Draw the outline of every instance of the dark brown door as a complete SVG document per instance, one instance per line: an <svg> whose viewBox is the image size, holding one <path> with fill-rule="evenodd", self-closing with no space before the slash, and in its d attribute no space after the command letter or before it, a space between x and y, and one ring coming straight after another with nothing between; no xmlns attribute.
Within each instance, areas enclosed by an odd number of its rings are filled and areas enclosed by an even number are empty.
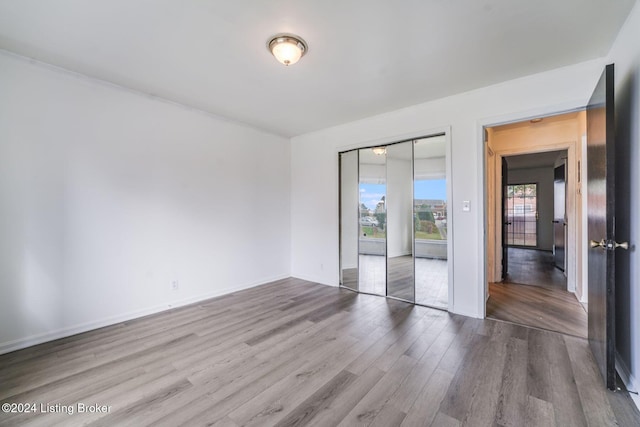
<svg viewBox="0 0 640 427"><path fill-rule="evenodd" d="M508 212L508 164L506 158L502 157L502 173L501 177L502 181L502 220L503 224L502 231L502 279L504 280L507 278L508 270L508 228L510 224Z"/></svg>
<svg viewBox="0 0 640 427"><path fill-rule="evenodd" d="M553 222L554 238L554 260L555 266L563 271L565 270L565 248L566 210L566 196L565 166L564 164L554 168L554 218Z"/></svg>
<svg viewBox="0 0 640 427"><path fill-rule="evenodd" d="M588 252L588 333L589 343L595 359L608 389L615 389L615 250L615 200L614 179L615 175L614 136L614 66L607 65L595 89L587 107L587 134L588 234L590 245Z"/></svg>

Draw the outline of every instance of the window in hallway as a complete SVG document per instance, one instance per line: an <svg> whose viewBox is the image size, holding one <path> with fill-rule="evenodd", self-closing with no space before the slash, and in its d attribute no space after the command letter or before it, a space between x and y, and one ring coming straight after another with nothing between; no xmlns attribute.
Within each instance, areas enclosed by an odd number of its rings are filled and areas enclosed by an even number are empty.
<svg viewBox="0 0 640 427"><path fill-rule="evenodd" d="M507 240L508 246L526 246L537 247L537 221L538 217L537 204L537 184L532 183L528 184L507 185L507 213L508 219Z"/></svg>

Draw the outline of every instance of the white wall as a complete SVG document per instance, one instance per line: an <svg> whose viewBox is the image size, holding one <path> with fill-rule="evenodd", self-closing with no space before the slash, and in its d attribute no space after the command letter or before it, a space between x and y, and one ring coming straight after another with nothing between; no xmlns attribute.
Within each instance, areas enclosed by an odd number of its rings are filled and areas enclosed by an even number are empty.
<svg viewBox="0 0 640 427"><path fill-rule="evenodd" d="M435 158L429 158L415 159L415 171L414 171L416 179L446 179L446 157L437 157Z"/></svg>
<svg viewBox="0 0 640 427"><path fill-rule="evenodd" d="M187 108L39 64L2 52L0 63L0 352L276 279L290 275L290 153L288 140ZM179 290L170 290L170 281L179 280Z"/></svg>
<svg viewBox="0 0 640 427"><path fill-rule="evenodd" d="M554 237L553 232L554 198L554 168L551 166L547 167L520 169L508 169L508 183L513 185L520 184L534 183L538 184L537 195L537 208L539 216L537 225L538 229L538 249L550 251L553 249Z"/></svg>
<svg viewBox="0 0 640 427"><path fill-rule="evenodd" d="M616 250L616 344L618 369L630 390L638 391L640 387L640 253L638 249L640 242L640 173L640 90L640 1L635 6L617 38L608 57L608 62L615 63L616 150L618 154L616 161L616 241L627 241L635 247L629 251ZM637 395L632 395L639 407L640 401Z"/></svg>
<svg viewBox="0 0 640 427"><path fill-rule="evenodd" d="M338 282L338 211L337 152L350 147L380 144L439 132L451 126L452 158L453 223L448 228L453 234L454 291L452 311L481 318L484 314L484 223L482 159L482 126L581 107L585 105L602 69L603 61L596 60L515 80L381 115L293 138L292 145L292 271L294 276L336 286ZM471 202L471 212L462 212L462 203L465 199Z"/></svg>

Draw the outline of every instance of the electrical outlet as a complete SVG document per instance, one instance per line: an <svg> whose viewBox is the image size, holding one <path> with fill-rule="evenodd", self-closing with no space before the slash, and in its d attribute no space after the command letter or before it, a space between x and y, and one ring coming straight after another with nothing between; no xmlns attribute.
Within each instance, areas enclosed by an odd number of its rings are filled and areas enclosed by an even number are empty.
<svg viewBox="0 0 640 427"><path fill-rule="evenodd" d="M171 289L174 290L174 291L179 289L179 284L178 280L172 280L171 283Z"/></svg>

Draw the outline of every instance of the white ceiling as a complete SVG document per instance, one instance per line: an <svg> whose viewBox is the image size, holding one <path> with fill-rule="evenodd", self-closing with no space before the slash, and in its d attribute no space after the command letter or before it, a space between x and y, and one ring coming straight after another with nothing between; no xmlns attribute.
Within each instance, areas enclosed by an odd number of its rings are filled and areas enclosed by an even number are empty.
<svg viewBox="0 0 640 427"><path fill-rule="evenodd" d="M0 48L140 91L153 94L285 136L293 136L518 77L606 55L635 0L344 0L337 2L322 0L93 0L0 0ZM278 63L265 48L268 37L279 32L294 32L309 43L309 53L297 64L287 68Z"/></svg>
<svg viewBox="0 0 640 427"><path fill-rule="evenodd" d="M386 155L379 155L374 153L372 148L359 149L359 161L361 165L365 164L374 165L382 165L386 164Z"/></svg>

